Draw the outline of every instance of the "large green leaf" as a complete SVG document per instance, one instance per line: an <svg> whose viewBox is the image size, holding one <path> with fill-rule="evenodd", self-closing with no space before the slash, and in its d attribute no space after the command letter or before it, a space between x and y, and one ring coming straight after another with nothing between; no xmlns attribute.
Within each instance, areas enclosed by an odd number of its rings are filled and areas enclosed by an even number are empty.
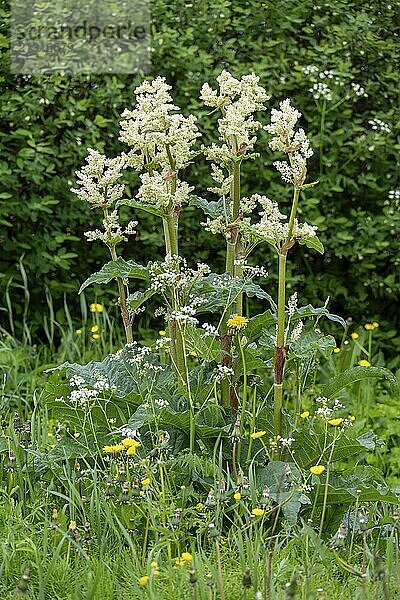
<svg viewBox="0 0 400 600"><path fill-rule="evenodd" d="M308 331L302 333L299 339L292 343L290 347L290 357L294 356L300 359L303 359L314 356L318 352L326 357L330 355L332 351L336 346L336 342L332 335L323 335L320 333L312 331Z"/></svg>
<svg viewBox="0 0 400 600"><path fill-rule="evenodd" d="M292 318L292 320L304 319L310 317L318 316L322 316L332 321L340 323L345 329L346 323L344 319L337 315L330 313L326 307L320 307L316 308L309 304L296 310Z"/></svg>
<svg viewBox="0 0 400 600"><path fill-rule="evenodd" d="M226 213L227 212L228 219L230 217L229 210L229 203L224 203L223 200L215 201L210 202L203 198L197 196L191 195L189 198L188 204L197 207L201 209L205 215L215 218Z"/></svg>
<svg viewBox="0 0 400 600"><path fill-rule="evenodd" d="M143 210L148 213L156 216L163 217L163 211L153 205L140 202L134 199L122 199L116 202L116 207L122 206L120 205L126 206L137 209Z"/></svg>
<svg viewBox="0 0 400 600"><path fill-rule="evenodd" d="M340 373L329 381L321 390L320 395L330 398L336 395L342 389L359 381L365 381L369 379L376 378L383 379L389 382L394 393L398 396L399 388L399 384L394 374L387 369L379 367L367 367L355 366L357 367L352 367Z"/></svg>
<svg viewBox="0 0 400 600"><path fill-rule="evenodd" d="M299 241L300 245L306 245L308 248L313 249L320 253L320 254L324 254L324 247L322 243L317 236L313 236L313 237L306 238Z"/></svg>
<svg viewBox="0 0 400 600"><path fill-rule="evenodd" d="M87 286L94 284L107 284L112 280L118 278L126 279L131 278L147 280L149 275L148 268L136 263L133 261L125 261L121 256L117 260L108 262L97 272L91 275L81 286L79 292L80 294Z"/></svg>
<svg viewBox="0 0 400 600"><path fill-rule="evenodd" d="M134 293L129 295L127 299L127 303L128 307L132 310L136 310L138 308L143 304L150 298L155 294L155 290L149 289L143 292L139 291L134 292Z"/></svg>
<svg viewBox="0 0 400 600"><path fill-rule="evenodd" d="M215 337L206 334L205 330L192 327L187 327L185 330L185 340L188 352L195 352L197 356L209 362L211 361L215 361L219 362L221 351L221 346Z"/></svg>
<svg viewBox="0 0 400 600"><path fill-rule="evenodd" d="M353 504L358 496L360 502L385 502L395 504L400 504L400 499L388 487L381 473L371 466L367 465L365 466L358 466L353 469L351 473L338 476L332 475L329 479L327 500L327 504L339 504L346 505ZM315 484L314 493L315 497L314 501L316 506L320 506L324 504L325 482Z"/></svg>
<svg viewBox="0 0 400 600"><path fill-rule="evenodd" d="M263 332L263 329L267 329L275 324L277 320L276 315L271 312L271 310L268 310L263 313L251 318L248 323L245 330L245 335L248 341L251 342L255 340L261 336Z"/></svg>
<svg viewBox="0 0 400 600"><path fill-rule="evenodd" d="M201 296L204 300L203 304L198 308L198 313L207 312L215 312L232 304L239 294L243 293L250 297L255 297L262 299L270 300L270 296L257 284L234 277L228 273L220 274L216 274L212 273L203 279L194 286L196 295Z"/></svg>

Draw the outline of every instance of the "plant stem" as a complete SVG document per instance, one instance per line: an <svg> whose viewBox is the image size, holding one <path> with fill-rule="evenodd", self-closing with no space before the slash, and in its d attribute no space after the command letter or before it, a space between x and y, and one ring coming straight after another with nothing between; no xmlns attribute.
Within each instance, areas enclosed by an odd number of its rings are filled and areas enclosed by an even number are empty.
<svg viewBox="0 0 400 600"><path fill-rule="evenodd" d="M216 543L216 555L218 574L219 583L220 591L220 596L221 600L225 600L224 585L221 560L219 542L217 538Z"/></svg>
<svg viewBox="0 0 400 600"><path fill-rule="evenodd" d="M274 361L274 434L276 438L281 435L281 413L283 393L283 378L287 349L285 345L285 291L286 269L286 251L282 251L278 253L279 260L278 273L278 291L277 314L277 332Z"/></svg>
<svg viewBox="0 0 400 600"><path fill-rule="evenodd" d="M125 331L127 343L132 343L133 339L132 327L131 320L126 302L126 298L125 287L122 278L117 277L117 282L119 294L119 302L121 314ZM115 246L109 246L111 256L113 261L116 261L118 257L116 251Z"/></svg>

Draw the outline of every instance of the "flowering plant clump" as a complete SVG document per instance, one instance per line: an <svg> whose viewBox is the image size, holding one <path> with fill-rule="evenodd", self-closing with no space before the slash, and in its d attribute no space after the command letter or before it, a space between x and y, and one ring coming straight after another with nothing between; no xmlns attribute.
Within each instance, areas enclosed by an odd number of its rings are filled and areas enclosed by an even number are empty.
<svg viewBox="0 0 400 600"><path fill-rule="evenodd" d="M328 503L348 506L349 496L343 497L344 479L331 474L347 453L363 454L369 441L353 437L353 421L338 396L344 387L371 377L392 377L386 370L371 366L366 358L360 358L362 336L355 331L350 335L351 361L335 377L328 376L333 358L344 356L332 335L322 333L323 317L345 327L347 323L324 307L300 306L297 291L287 294L286 270L288 258L299 244L321 253L325 252L314 225L299 220L301 196L318 181L305 181L314 168L311 141L301 125L302 115L286 98L266 116L269 96L254 73L236 78L225 70L217 77L216 86L204 83L199 97L217 116L217 141L207 146L197 146L201 125L193 115L184 116L172 100L171 88L161 76L136 88L134 106L122 112L119 140L126 146L119 156L110 158L91 148L72 191L102 213L103 228L85 233L87 241L104 243L112 259L82 285L117 283L120 308L127 344L101 361L85 365L65 364L69 379L53 400L54 411L68 419L79 418L82 434L72 438L81 448L87 443L91 459L109 470L106 494L120 507L126 505L146 515L143 505L157 495L165 502L172 488L181 490L183 507L191 494L205 495L195 514L205 511L210 540L217 546L224 526L224 512L263 528L272 516L294 523L300 514L313 514L323 497L322 528ZM194 264L180 252L180 215L187 205L196 207L206 215L202 227L214 234L220 234L225 258L224 273L215 273L209 263ZM293 193L289 209L262 190L243 195L240 182L246 177L246 161L259 159L255 147L283 154L272 164ZM159 217L164 237L164 253L144 266L122 255L128 237L141 234L141 210ZM156 338L143 344L134 339L134 319L150 298L158 305L151 318L159 319ZM249 265L253 248L265 242L277 260L278 287L271 290L265 265ZM214 186L206 190L196 190L183 176L190 178L191 163L202 156L210 165ZM176 535L176 565L190 564L190 577L195 581L193 554L183 550ZM168 519L162 518L163 531L179 529L183 508L177 505ZM265 305L261 314L248 314L246 298L250 297ZM121 205L134 211L134 218L122 227L118 215ZM138 586L152 586L157 564L138 580ZM90 304L94 319L108 316L103 303ZM136 174L137 188L125 185L125 174L132 169ZM95 321L91 329L92 340L100 337L104 325ZM324 363L322 384L316 383L314 373ZM379 323L365 324L369 336ZM267 281L267 290L256 282L257 277ZM165 484L171 472L177 483ZM336 480L339 491L330 498ZM210 473L218 473L212 484ZM149 513L146 529L153 518ZM325 93L321 86L314 93ZM374 496L370 485L368 498Z"/></svg>

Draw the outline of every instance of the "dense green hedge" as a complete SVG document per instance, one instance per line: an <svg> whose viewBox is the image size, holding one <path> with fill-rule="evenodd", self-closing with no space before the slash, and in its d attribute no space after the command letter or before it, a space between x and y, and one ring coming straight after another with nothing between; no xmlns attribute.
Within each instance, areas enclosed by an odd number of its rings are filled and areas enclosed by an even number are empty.
<svg viewBox="0 0 400 600"><path fill-rule="evenodd" d="M319 3L309 0L240 1L180 0L173 3L153 1L153 75L164 74L173 86L176 100L187 111L197 111L205 137L214 136L215 115L208 115L197 99L202 82L213 80L223 67L238 75L254 70L271 94L271 107L287 96L304 114L304 124L313 141L315 155L310 177L320 179L320 184L308 192L302 204L302 217L317 224L327 252L323 258L298 253L292 275L304 301L322 302L328 294L335 298L336 308L354 320L390 318L399 290L399 201L389 192L400 188L398 87L400 2L337 0ZM112 155L122 149L118 139L118 118L123 109L132 105L137 76L76 76L26 77L10 75L7 52L7 32L4 28L0 42L5 50L1 67L2 119L6 124L0 134L0 244L0 287L3 292L12 276L11 290L20 295L21 274L16 267L21 256L30 281L32 320L38 316L46 285L60 306L64 291L74 296L81 281L105 259L104 249L86 246L82 233L95 223L94 215L69 190L89 145ZM264 193L277 200L287 200L278 176L271 167L272 158L265 135L257 149L263 154L259 162L244 165L244 191ZM195 257L205 257L220 246L220 240L192 235L200 216L191 208L183 217L182 250ZM156 245L162 245L158 224L140 216L140 241L131 248L138 260L154 257ZM187 175L200 193L209 185L207 166L200 162ZM330 86L332 99L323 100L310 90L317 82ZM303 67L316 67L307 75ZM8 11L2 3L4 22ZM258 262L272 259L258 255Z"/></svg>

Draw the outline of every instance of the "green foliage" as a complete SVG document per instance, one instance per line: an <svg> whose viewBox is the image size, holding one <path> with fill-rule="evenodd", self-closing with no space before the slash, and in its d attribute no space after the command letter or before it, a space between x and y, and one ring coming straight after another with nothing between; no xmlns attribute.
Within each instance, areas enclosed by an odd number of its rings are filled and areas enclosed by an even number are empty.
<svg viewBox="0 0 400 600"><path fill-rule="evenodd" d="M366 316L389 321L399 289L398 259L392 249L398 242L399 212L387 193L400 187L396 166L399 147L396 111L399 61L396 51L396 2L390 6L377 3L339 0L335 3L291 2L289 11L284 1L263 3L253 0L242 6L227 2L166 3L160 0L153 1L153 74L164 75L175 88L175 101L191 110L199 110L198 92L203 81L213 79L223 66L237 75L254 70L272 93L271 105L288 96L304 113L307 129L314 137L315 158L310 175L321 182L307 191L307 202L301 208L302 218L319 225L319 236L326 250L323 258L303 247L295 252L298 265L305 260L310 271L306 281L299 276L296 264L291 270L291 280L306 301L317 304L335 289L335 310L359 322ZM31 323L36 328L38 309L43 301L43 290L46 285L60 307L63 292L73 293L105 257L104 250L93 247L89 261L82 264L80 257L87 254L83 232L97 224L89 209L68 191L89 145L114 154L121 150L117 137L117 119L124 108L132 105L132 92L140 77L127 76L16 76L9 74L7 52L2 57L2 116L7 125L0 134L1 226L0 241L3 250L0 267L2 291L12 276L11 293L17 296L22 276L15 266L22 255L31 284ZM194 233L200 213L192 206L182 212L182 253L204 260L206 251L215 257L215 270L222 269L219 240L210 241ZM249 162L244 165L242 180L245 193L265 192L272 198L280 197L278 177L272 171ZM140 214L140 238L132 248L131 256L154 260L154 248L163 244L157 217ZM206 165L199 163L191 166L189 177L198 192L205 189ZM332 90L333 100L314 99L310 90L316 81L328 82ZM206 142L213 132L212 117L202 108L199 123ZM322 72L331 70L340 78L341 84L315 74L305 75L302 68L313 64ZM372 130L369 121L379 117L392 131ZM262 247L254 259L268 265L272 258ZM369 96L357 96L350 84L360 84ZM266 156L264 167L272 163L272 156ZM2 36L3 46L7 49L7 35ZM132 197L137 182L131 181ZM7 8L2 6L6 24ZM393 337L387 344L393 349ZM264 139L258 148L267 146Z"/></svg>

